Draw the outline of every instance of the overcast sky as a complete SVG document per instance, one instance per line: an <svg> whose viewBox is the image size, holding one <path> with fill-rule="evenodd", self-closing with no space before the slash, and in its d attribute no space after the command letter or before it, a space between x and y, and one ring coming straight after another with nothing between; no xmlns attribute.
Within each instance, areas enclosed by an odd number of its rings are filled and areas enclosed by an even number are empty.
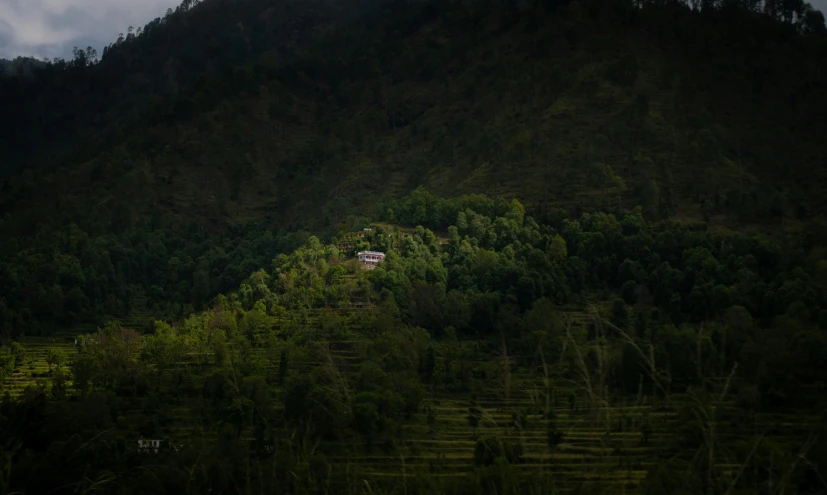
<svg viewBox="0 0 827 495"><path fill-rule="evenodd" d="M150 20L163 16L167 8L181 4L179 0L0 0L0 58L12 58L16 56L57 57L70 57L73 46L84 47L91 45L100 53L103 46L115 40L119 33L126 33L128 26L142 27Z"/></svg>
<svg viewBox="0 0 827 495"><path fill-rule="evenodd" d="M125 33L129 26L142 27L150 20L163 15L167 8L177 6L181 1L167 0L0 0L0 58L12 58L16 56L57 57L70 58L73 45L83 48L90 45L102 53L102 47L116 39L119 33ZM823 11L827 11L827 0L811 0L811 4Z"/></svg>

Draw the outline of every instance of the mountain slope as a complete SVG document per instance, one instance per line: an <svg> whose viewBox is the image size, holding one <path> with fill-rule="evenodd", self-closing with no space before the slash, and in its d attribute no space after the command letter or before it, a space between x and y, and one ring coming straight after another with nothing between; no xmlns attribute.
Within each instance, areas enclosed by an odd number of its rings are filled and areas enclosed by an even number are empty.
<svg viewBox="0 0 827 495"><path fill-rule="evenodd" d="M33 188L20 181L3 197L4 211L57 207L73 219L88 221L89 201L127 200L136 215L160 209L174 218L224 224L265 217L281 225L323 225L421 184L441 194L473 192L521 196L531 207L608 208L644 204L650 211L669 214L677 208L693 214L706 199L712 210L739 214L744 220L770 216L800 217L825 211L821 191L825 107L824 77L820 69L827 53L824 37L797 35L792 27L750 12L695 13L681 6L636 8L584 1L549 13L526 10L508 14L493 8L463 7L459 4L414 6L366 26L331 35L283 64L269 57L221 76L203 79L191 90L156 103L142 126L100 133L97 158L47 177ZM56 195L49 182L62 183L67 193Z"/></svg>
<svg viewBox="0 0 827 495"><path fill-rule="evenodd" d="M29 168L7 181L0 197L5 273L18 273L3 299L24 320L78 322L65 316L71 305L74 314L128 314L136 304L159 305L158 316L202 304L218 291L238 283L251 267L231 246L252 226L284 232L301 230L331 233L364 217L386 217L390 201L420 185L442 196L481 192L521 200L536 217L556 221L595 209L618 213L640 205L649 219L692 218L735 229L758 227L789 245L804 241L793 233L806 232L808 248L825 243L823 147L827 109L824 87L825 37L799 34L794 26L743 10L696 12L677 4L634 8L622 2L576 2L550 11L541 4L511 11L493 3L390 3L346 30L332 31L285 61L268 57L197 81L189 90L155 100L134 117L122 117L64 155L65 165L48 171ZM268 254L279 251L271 241L262 241ZM181 266L168 267L170 257L182 261ZM72 276L77 265L86 275Z"/></svg>
<svg viewBox="0 0 827 495"><path fill-rule="evenodd" d="M74 160L60 153L71 149L77 142L92 139L90 131L113 125L121 125L154 98L177 94L190 87L201 77L218 74L231 67L244 64L266 52L271 59L280 60L290 56L298 48L313 42L326 31L345 25L382 1L350 0L288 0L212 1L200 2L185 0L179 7L137 29L131 27L114 42L104 48L100 62L96 63L97 55L92 49L77 51L74 60L56 62L37 73L35 79L0 78L0 103L4 109L4 117L0 123L0 153L4 158L0 171L4 175L23 166L49 166Z"/></svg>

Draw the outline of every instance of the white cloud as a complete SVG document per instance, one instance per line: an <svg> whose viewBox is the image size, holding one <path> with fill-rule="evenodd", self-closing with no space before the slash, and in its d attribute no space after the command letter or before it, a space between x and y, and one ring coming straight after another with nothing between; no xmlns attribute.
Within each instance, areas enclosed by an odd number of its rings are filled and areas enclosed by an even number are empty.
<svg viewBox="0 0 827 495"><path fill-rule="evenodd" d="M167 8L176 6L181 1L169 0L0 0L0 58L11 58L16 56L69 57L73 46L85 47L91 45L101 51L103 46L115 40L118 34L126 31L130 25L137 27L142 26L152 19L163 16Z"/></svg>

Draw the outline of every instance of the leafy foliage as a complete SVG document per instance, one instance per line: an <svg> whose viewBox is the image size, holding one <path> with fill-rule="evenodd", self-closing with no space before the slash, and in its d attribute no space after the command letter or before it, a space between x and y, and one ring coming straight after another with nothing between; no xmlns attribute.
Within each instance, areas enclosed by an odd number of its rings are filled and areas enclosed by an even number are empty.
<svg viewBox="0 0 827 495"><path fill-rule="evenodd" d="M317 483L344 483L347 475L328 459L362 455L393 455L405 448L405 426L422 420L432 432L437 423L432 394L471 393L466 420L469 438L489 427L491 413L476 397L481 383L498 375L497 366L466 368L465 359L456 359L456 339L474 344L481 356L497 356L499 346L522 358L532 374L539 344L553 366L554 378L581 383L590 393L570 393L571 411L581 402L587 412L607 400L646 392L653 399L716 393L716 378L733 372L746 408L777 411L810 403L827 364L827 344L816 317L827 304L805 256L785 261L775 245L738 233L716 234L690 224L646 222L639 209L617 216L596 211L565 222L561 230L527 216L519 202L511 202L502 216L488 217L468 208L457 213L458 225L447 227L451 237L440 242L432 231L419 226L407 237L390 225L370 232L365 242L392 243L385 261L373 270L363 270L335 248L311 237L293 253L276 255L269 269L252 273L233 294L218 297L207 309L173 325L157 320L154 331L143 336L112 323L81 339L71 367L71 386L55 377L48 399L33 389L17 401L3 401L3 422L22 421L20 442L40 460L63 457L64 442L87 441L108 427L100 441L112 442L81 455L51 476L38 476L47 464L19 459L13 465L11 484L37 479L37 490L73 482L74 462L95 466L99 477L109 470L125 473L114 490L184 489L175 473L186 473L189 458L199 455L212 468L190 480L198 485L228 488L243 478L261 488L308 490ZM542 485L544 477L516 476L513 471L525 456L525 444L482 434L469 455L479 471L469 483L499 486L498 492ZM184 447L164 453L170 467L130 469L142 461L115 438L161 437ZM687 423L686 434L660 448L697 449L713 419ZM593 293L619 293L630 276L646 291L630 308L618 297L608 306L595 301ZM328 465L304 478L249 475L269 460L284 474L304 463ZM546 410L545 443L554 456L569 438L553 411ZM575 335L564 307L593 303L591 323ZM178 404L201 431L182 437L166 404ZM54 420L93 413L103 415L92 429L83 421ZM530 420L524 411L511 409L514 428L525 428ZM654 441L647 418L641 425L642 446ZM126 410L137 407L138 423L118 419ZM706 474L700 467L692 481L702 483ZM207 475L212 469L222 473L222 482ZM712 407L702 399L687 408ZM806 484L808 477L796 475L792 482ZM423 222L439 222L437 210ZM288 452L276 447L289 441Z"/></svg>

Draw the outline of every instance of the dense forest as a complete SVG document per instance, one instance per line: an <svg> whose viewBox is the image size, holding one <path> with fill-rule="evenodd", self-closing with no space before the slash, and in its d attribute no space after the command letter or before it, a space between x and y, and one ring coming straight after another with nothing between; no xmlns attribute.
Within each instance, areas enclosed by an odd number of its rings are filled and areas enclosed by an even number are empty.
<svg viewBox="0 0 827 495"><path fill-rule="evenodd" d="M31 78L10 78L0 84L4 114L0 135L0 153L6 160L2 172L7 173L27 164L54 164L66 163L60 153L72 149L74 159L88 158L112 143L98 141L100 129L109 126L127 125L141 108L153 104L155 98L178 94L205 77L231 69L266 52L269 60L279 60L332 27L348 21L367 0L237 1L220 1L202 2L185 0L179 7L141 27L130 26L100 53L92 47L76 49L71 60L55 59ZM90 154L75 149L76 141L89 142ZM19 59L18 66L27 61Z"/></svg>
<svg viewBox="0 0 827 495"><path fill-rule="evenodd" d="M679 218L705 221L728 228L756 228L784 243L803 231L824 239L823 144L827 103L822 69L827 52L822 15L801 4L792 12L761 3L748 8L705 3L703 9L672 2L636 5L623 2L502 4L495 2L380 2L364 4L319 0L320 4L211 2L185 5L111 45L98 63L92 49L77 51L75 60L53 62L30 77L0 78L5 145L0 161L19 172L5 178L0 196L1 271L7 279L0 317L20 333L47 333L76 324L100 324L98 316L123 318L129 308L138 308L146 318L170 316L161 306L195 304L239 284L245 271L220 281L228 262L209 260L253 226L283 235L302 230L326 236L375 215L381 204L421 186L443 196L482 192L520 200L539 215L577 217L585 210L616 212L640 204L649 219ZM257 8L280 20L241 56L226 42L219 58L201 37L235 36L237 19L267 19ZM161 69L186 56L194 58L176 90L165 86L171 76ZM193 288L197 263L210 271L207 293ZM346 23L349 17L334 15L345 7L359 22L340 29L323 19ZM183 261L184 271L170 278L166 267L172 257ZM279 42L287 25L305 42ZM103 291L103 276L120 289ZM194 61L215 63L211 72ZM49 159L43 165L31 152Z"/></svg>
<svg viewBox="0 0 827 495"><path fill-rule="evenodd" d="M736 494L827 493L827 212L824 144L827 140L827 32L823 14L802 1L394 0L188 0L144 27L130 29L101 51L76 49L72 60L15 59L0 66L0 495L52 493L639 493ZM355 254L368 248L387 254L380 266L367 271Z"/></svg>
<svg viewBox="0 0 827 495"><path fill-rule="evenodd" d="M293 253L276 255L269 267L252 273L236 291L216 297L204 310L172 324L156 320L154 330L142 334L113 322L46 357L50 377L2 404L2 429L7 432L5 492L43 493L62 487L118 493L395 493L432 491L458 493L610 493L636 486L648 493L734 493L820 493L827 452L824 417L827 308L825 263L796 258L751 235L709 232L704 224L645 221L640 207L617 216L598 212L552 224L538 223L521 205L474 195L454 202L420 192L389 205L386 217L415 219L445 230L445 239L421 226L404 231L382 222L362 241L389 254L375 270L363 270L352 257L312 236ZM8 369L27 360L25 348L12 346L7 352ZM140 438L161 440L160 446L135 449Z"/></svg>

